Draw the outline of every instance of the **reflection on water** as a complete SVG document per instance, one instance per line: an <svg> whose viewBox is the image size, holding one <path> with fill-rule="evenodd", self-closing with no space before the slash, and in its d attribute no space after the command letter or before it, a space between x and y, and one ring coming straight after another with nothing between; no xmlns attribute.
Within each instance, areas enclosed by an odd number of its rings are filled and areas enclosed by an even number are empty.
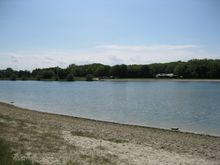
<svg viewBox="0 0 220 165"><path fill-rule="evenodd" d="M178 127L183 130L205 133L216 134L220 135L220 82L214 82L172 81L166 80L168 81L144 81L114 82L110 81L90 82L53 82L31 81L0 81L0 100L8 102L14 101L16 105L43 111L89 118L126 123L167 128L174 127Z"/></svg>

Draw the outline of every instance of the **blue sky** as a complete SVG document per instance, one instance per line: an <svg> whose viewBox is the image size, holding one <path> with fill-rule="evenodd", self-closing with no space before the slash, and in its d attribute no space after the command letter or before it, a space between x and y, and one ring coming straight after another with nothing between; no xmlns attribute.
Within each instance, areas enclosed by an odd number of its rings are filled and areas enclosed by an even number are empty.
<svg viewBox="0 0 220 165"><path fill-rule="evenodd" d="M38 67L43 67L56 66L65 67L72 63L81 64L97 62L111 65L124 63L129 64L133 63L146 64L156 62L166 62L180 60L184 61L194 58L220 58L220 0L61 0L0 0L0 69L11 67L15 69L32 69Z"/></svg>

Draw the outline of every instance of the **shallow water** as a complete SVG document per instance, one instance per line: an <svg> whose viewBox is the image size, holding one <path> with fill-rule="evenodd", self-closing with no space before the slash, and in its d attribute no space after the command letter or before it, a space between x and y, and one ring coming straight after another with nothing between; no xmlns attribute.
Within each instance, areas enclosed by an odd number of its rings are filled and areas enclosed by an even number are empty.
<svg viewBox="0 0 220 165"><path fill-rule="evenodd" d="M188 131L218 135L220 135L220 82L208 81L203 82L195 81L151 80L153 81L96 81L92 82L78 81L74 82L30 81L0 81L0 100L7 102L15 101L15 105L32 109L55 113L95 119L111 121L123 123L135 124L149 126L166 128L177 127L184 131Z"/></svg>

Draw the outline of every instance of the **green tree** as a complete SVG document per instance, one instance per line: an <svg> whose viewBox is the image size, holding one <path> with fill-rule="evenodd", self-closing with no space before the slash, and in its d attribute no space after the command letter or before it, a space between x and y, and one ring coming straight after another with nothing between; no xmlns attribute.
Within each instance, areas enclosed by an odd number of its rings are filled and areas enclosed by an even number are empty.
<svg viewBox="0 0 220 165"><path fill-rule="evenodd" d="M66 69L66 72L69 74L71 74L75 76L77 73L77 66L78 65L73 64L69 65Z"/></svg>
<svg viewBox="0 0 220 165"><path fill-rule="evenodd" d="M42 70L42 78L45 79L52 79L54 76L55 75L53 70L47 69L46 70Z"/></svg>
<svg viewBox="0 0 220 165"><path fill-rule="evenodd" d="M86 77L86 81L93 81L93 77L95 77L91 74L87 74Z"/></svg>
<svg viewBox="0 0 220 165"><path fill-rule="evenodd" d="M67 76L67 81L74 81L75 79L73 74L69 73Z"/></svg>
<svg viewBox="0 0 220 165"><path fill-rule="evenodd" d="M148 65L142 65L141 68L141 77L146 78L152 77L150 73L150 69Z"/></svg>
<svg viewBox="0 0 220 165"><path fill-rule="evenodd" d="M16 74L11 74L10 76L10 80L16 80L17 78Z"/></svg>
<svg viewBox="0 0 220 165"><path fill-rule="evenodd" d="M123 64L121 65L117 65L113 66L110 70L110 74L115 77L123 78L127 77L127 66Z"/></svg>
<svg viewBox="0 0 220 165"><path fill-rule="evenodd" d="M98 77L101 76L109 76L110 66L102 65L98 66L95 70L94 75Z"/></svg>
<svg viewBox="0 0 220 165"><path fill-rule="evenodd" d="M179 63L174 69L174 74L176 74L178 76L185 78L189 78L190 77L190 73L188 67L185 63Z"/></svg>
<svg viewBox="0 0 220 165"><path fill-rule="evenodd" d="M127 68L127 77L135 78L142 77L142 74L141 76L142 72L142 66L140 65L128 65Z"/></svg>

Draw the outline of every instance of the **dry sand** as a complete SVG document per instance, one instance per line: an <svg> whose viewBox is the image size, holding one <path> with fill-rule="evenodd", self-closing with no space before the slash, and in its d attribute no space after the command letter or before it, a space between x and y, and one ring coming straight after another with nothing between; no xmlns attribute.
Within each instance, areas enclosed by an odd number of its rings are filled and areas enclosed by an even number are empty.
<svg viewBox="0 0 220 165"><path fill-rule="evenodd" d="M205 164L209 165L220 164L220 137L179 132L161 129L119 124L92 120L67 116L46 113L29 110L17 107L4 103L0 103L0 137L10 142L15 153L15 157L19 159L27 158L45 165L50 164L56 165L65 164L69 165L88 164L109 164L132 165L143 165L147 164L151 165L164 164L187 164L200 165Z"/></svg>

